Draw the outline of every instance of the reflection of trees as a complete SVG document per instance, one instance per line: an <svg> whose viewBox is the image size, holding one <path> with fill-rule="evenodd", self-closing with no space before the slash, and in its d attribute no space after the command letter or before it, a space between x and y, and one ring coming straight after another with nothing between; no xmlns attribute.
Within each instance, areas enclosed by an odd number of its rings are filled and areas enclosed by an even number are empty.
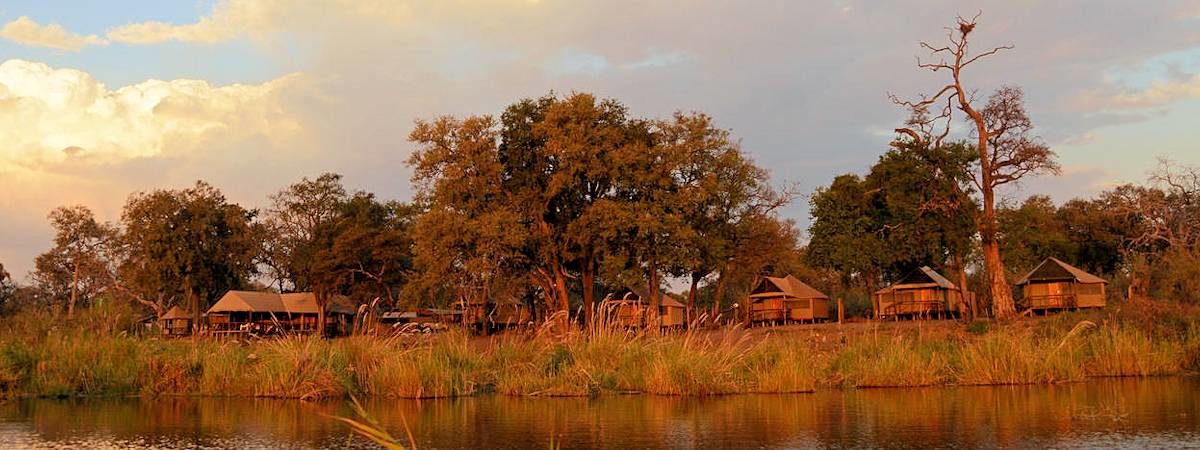
<svg viewBox="0 0 1200 450"><path fill-rule="evenodd" d="M798 395L742 395L702 398L639 396L607 396L595 399L569 398L518 398L495 396L441 400L371 400L365 405L370 413L394 435L403 435L402 416L420 443L447 448L474 447L542 448L552 440L568 448L599 446L630 448L730 446L802 447L833 446L950 445L959 447L1062 446L1091 432L1151 432L1200 429L1200 382L1187 377L1096 382L1050 386L981 387L829 391ZM341 402L309 403L286 400L164 398L160 399L29 400L0 403L0 421L29 422L38 439L62 443L99 441L161 443L165 446L183 442L217 446L251 442L272 447L276 443L343 448L348 430L323 415L351 413Z"/></svg>

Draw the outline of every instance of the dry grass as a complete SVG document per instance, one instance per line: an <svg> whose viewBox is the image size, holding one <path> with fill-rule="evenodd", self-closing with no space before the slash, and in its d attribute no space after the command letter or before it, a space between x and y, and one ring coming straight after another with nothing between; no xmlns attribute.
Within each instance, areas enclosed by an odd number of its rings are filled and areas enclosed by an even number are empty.
<svg viewBox="0 0 1200 450"><path fill-rule="evenodd" d="M172 395L251 396L308 399L357 396L408 398L450 397L492 393L515 396L589 396L620 392L694 396L756 392L809 392L817 389L966 384L1014 384L1071 382L1097 376L1143 376L1179 374L1200 369L1200 315L1174 316L1164 321L1113 311L1069 314L992 326L969 334L964 325L949 322L894 329L875 327L833 340L802 333L748 331L736 327L720 331L663 333L632 332L598 323L594 331L555 333L552 327L479 339L457 332L417 338L358 337L328 340L297 336L241 343L201 339L166 340L135 335L136 325L121 322L129 311L94 307L69 324L44 312L24 312L0 324L0 385L10 394L48 396L107 395Z"/></svg>

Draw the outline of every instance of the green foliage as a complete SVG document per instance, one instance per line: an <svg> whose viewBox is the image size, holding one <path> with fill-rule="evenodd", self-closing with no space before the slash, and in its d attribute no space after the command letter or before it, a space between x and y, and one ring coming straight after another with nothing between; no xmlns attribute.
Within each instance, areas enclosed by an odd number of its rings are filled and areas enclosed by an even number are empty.
<svg viewBox="0 0 1200 450"><path fill-rule="evenodd" d="M1059 210L1048 196L1032 196L1026 200L1017 208L1001 208L998 212L1001 234L1001 248L1005 266L1019 276L1031 270L1048 257L1056 257L1072 263L1078 247L1068 234L1067 224L1060 220Z"/></svg>
<svg viewBox="0 0 1200 450"><path fill-rule="evenodd" d="M55 232L54 246L35 259L36 270L31 274L38 288L55 300L64 303L69 312L73 311L76 305L87 306L111 284L113 259L117 250L117 229L111 225L96 221L91 210L85 206L58 207L48 215Z"/></svg>
<svg viewBox="0 0 1200 450"><path fill-rule="evenodd" d="M648 120L629 117L625 106L614 100L599 100L587 93L560 97L552 95L521 101L507 107L498 121L489 116L419 121L409 138L420 146L410 159L419 202L427 209L415 226L418 265L425 269L416 289L431 298L439 286L455 286L453 296L471 299L531 288L541 291L549 310L565 310L576 297L590 303L597 286L652 286L655 294L663 275L689 276L695 293L700 282L714 272L728 283L730 272L745 266L732 261L759 258L750 270L762 270L762 262L779 259L742 252L749 236L765 236L780 224L771 211L789 199L768 187L766 172L749 161L726 130L717 129L708 115L678 113L665 120ZM580 279L581 287L567 285L571 278ZM795 244L779 246L793 252Z"/></svg>
<svg viewBox="0 0 1200 450"><path fill-rule="evenodd" d="M957 144L931 148L908 143L886 152L863 179L853 174L839 175L830 186L818 189L810 199L812 220L809 230L811 238L806 250L807 259L813 265L834 270L842 274L842 287L847 290L856 285L870 288L880 281L895 280L922 266L944 267L957 260L959 269L973 244L975 205L969 195L967 168L975 156L970 148Z"/></svg>

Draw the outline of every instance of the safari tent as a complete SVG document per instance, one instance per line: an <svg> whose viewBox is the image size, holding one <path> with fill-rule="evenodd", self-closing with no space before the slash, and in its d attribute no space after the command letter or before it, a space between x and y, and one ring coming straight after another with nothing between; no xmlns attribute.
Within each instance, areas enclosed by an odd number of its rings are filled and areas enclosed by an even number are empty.
<svg viewBox="0 0 1200 450"><path fill-rule="evenodd" d="M461 320L468 326L495 328L507 328L529 323L533 320L532 313L528 305L524 303L520 297L509 295L493 296L486 300L461 300L454 305L462 312Z"/></svg>
<svg viewBox="0 0 1200 450"><path fill-rule="evenodd" d="M826 295L802 282L790 274L783 278L763 277L749 293L750 317L752 323L812 322L829 319L829 299Z"/></svg>
<svg viewBox="0 0 1200 450"><path fill-rule="evenodd" d="M191 335L193 318L191 314L178 306L174 306L167 311L163 316L158 319L163 335L170 337Z"/></svg>
<svg viewBox="0 0 1200 450"><path fill-rule="evenodd" d="M637 289L626 289L608 294L601 303L602 316L622 326L639 328L656 324L663 328L682 328L685 324L685 305L677 299L665 292L660 294L660 303L657 314L650 314L650 302L648 291Z"/></svg>
<svg viewBox="0 0 1200 450"><path fill-rule="evenodd" d="M314 333L318 331L319 310L316 295L310 292L281 294L270 292L240 291L229 291L208 310L207 314L210 331L215 335L246 333L274 334L287 332L298 333ZM326 308L326 318L325 329L327 333L337 334L348 326L355 311L348 298L341 296L333 296Z"/></svg>
<svg viewBox="0 0 1200 450"><path fill-rule="evenodd" d="M959 288L943 276L927 266L923 266L892 285L874 292L872 302L876 317L881 319L890 318L931 318L950 317L960 314L963 309L962 293Z"/></svg>
<svg viewBox="0 0 1200 450"><path fill-rule="evenodd" d="M1104 307L1106 303L1106 281L1051 256L1015 283L1021 288L1022 297L1019 302L1021 307L1037 311L1067 309Z"/></svg>

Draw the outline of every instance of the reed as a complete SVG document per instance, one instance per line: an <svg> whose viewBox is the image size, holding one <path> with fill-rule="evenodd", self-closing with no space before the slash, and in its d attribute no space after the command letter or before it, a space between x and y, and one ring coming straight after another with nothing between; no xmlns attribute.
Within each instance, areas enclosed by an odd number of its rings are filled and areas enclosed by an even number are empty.
<svg viewBox="0 0 1200 450"><path fill-rule="evenodd" d="M808 339L797 333L728 328L717 331L659 332L631 331L599 322L591 331L556 331L553 327L489 337L473 337L459 331L420 337L354 337L328 340L297 336L239 342L204 339L167 340L141 335L134 324L120 325L125 311L93 308L71 322L50 314L19 313L0 324L0 389L11 395L62 396L128 395L196 395L311 399L362 396L405 398L451 397L493 393L514 396L586 396L633 392L661 395L698 396L737 393L809 392L817 389L915 386L1015 384L1072 382L1099 376L1148 376L1187 373L1200 368L1200 319L1194 316L1175 317L1170 324L1100 315L1065 314L1052 318L976 327L944 322L902 329L871 328L833 341Z"/></svg>

